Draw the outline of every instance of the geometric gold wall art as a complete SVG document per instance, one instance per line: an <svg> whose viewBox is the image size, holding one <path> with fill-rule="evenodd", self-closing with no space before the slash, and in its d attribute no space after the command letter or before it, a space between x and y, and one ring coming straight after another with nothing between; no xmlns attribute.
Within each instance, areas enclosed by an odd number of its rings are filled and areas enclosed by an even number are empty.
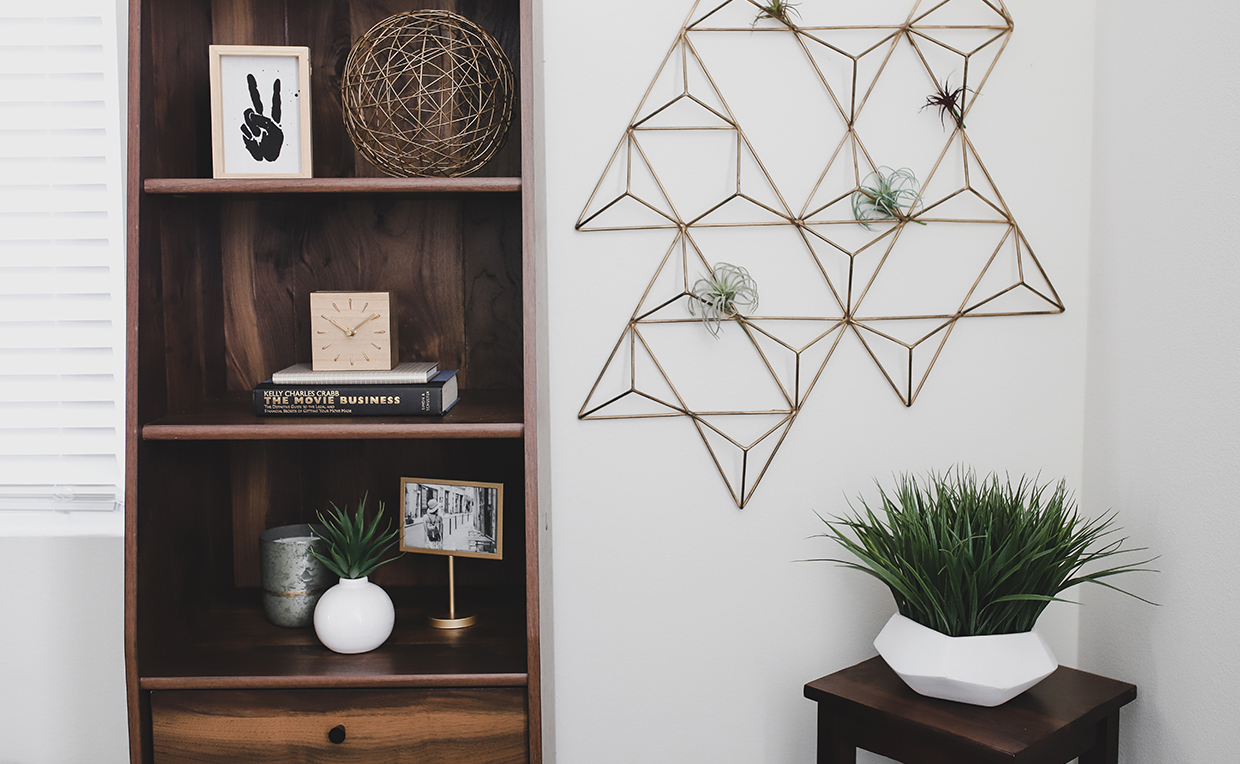
<svg viewBox="0 0 1240 764"><path fill-rule="evenodd" d="M806 0L785 20L763 17L755 0L697 0L647 90L576 224L579 231L642 231L633 246L647 248L658 265L578 414L581 419L688 418L703 441L738 508L748 503L844 336L855 336L904 406L913 405L958 323L973 319L1061 313L1065 308L968 134L972 112L1014 30L1003 0L873 0L845 3ZM761 296L761 314L731 317L716 341L689 312L693 284L721 260L744 267L756 277ZM853 214L852 198L873 174L890 167L909 169L920 182L920 197L907 214L859 225ZM957 113L922 107L943 88L960 92Z"/></svg>

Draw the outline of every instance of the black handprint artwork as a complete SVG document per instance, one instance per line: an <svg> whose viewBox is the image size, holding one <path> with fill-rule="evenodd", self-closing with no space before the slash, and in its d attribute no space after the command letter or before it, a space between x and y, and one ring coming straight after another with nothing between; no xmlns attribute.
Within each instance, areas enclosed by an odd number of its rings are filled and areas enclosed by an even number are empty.
<svg viewBox="0 0 1240 764"><path fill-rule="evenodd" d="M253 108L244 110L244 123L240 128L246 148L256 161L266 161L273 162L279 157L284 141L284 135L280 125L281 118L280 81L277 77L274 82L270 119L263 115L263 106L254 75L250 73L247 77Z"/></svg>

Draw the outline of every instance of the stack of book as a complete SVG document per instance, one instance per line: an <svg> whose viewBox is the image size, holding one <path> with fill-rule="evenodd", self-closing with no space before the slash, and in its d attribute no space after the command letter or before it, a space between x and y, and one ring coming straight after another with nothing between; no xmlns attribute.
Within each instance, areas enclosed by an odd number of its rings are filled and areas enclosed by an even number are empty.
<svg viewBox="0 0 1240 764"><path fill-rule="evenodd" d="M297 364L274 374L271 379L256 386L253 391L254 414L261 416L406 416L412 415L440 416L448 412L459 400L456 370L440 371L434 362L411 362L400 364L388 371L314 371L309 363Z"/></svg>

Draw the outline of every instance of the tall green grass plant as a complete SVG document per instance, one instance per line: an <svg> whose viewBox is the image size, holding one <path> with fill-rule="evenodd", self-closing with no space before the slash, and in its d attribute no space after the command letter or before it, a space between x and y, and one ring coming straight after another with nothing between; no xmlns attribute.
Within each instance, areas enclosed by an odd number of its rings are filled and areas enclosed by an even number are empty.
<svg viewBox="0 0 1240 764"><path fill-rule="evenodd" d="M1065 484L1040 484L1024 476L1015 485L994 475L979 480L973 471L958 469L944 475L930 474L923 479L901 475L891 495L879 484L879 501L876 508L860 498L861 510L825 521L828 530L820 536L834 540L857 560L826 559L873 576L889 587L903 616L951 637L1028 632L1051 601L1064 601L1057 595L1081 583L1094 583L1137 597L1109 582L1113 576L1151 569L1143 567L1155 558L1120 565L1115 557L1143 552L1145 548L1125 548L1127 538L1117 537L1114 512L1093 520L1082 518Z"/></svg>

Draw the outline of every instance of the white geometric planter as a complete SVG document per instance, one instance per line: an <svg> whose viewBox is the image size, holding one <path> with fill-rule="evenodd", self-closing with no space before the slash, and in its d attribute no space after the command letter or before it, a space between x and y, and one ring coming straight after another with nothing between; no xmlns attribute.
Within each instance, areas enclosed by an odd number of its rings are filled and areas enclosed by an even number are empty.
<svg viewBox="0 0 1240 764"><path fill-rule="evenodd" d="M925 696L990 707L1000 705L1035 685L1054 672L1058 664L1048 644L1036 631L1013 634L959 637L949 637L897 614L891 618L875 640L874 646L887 663L912 690Z"/></svg>

